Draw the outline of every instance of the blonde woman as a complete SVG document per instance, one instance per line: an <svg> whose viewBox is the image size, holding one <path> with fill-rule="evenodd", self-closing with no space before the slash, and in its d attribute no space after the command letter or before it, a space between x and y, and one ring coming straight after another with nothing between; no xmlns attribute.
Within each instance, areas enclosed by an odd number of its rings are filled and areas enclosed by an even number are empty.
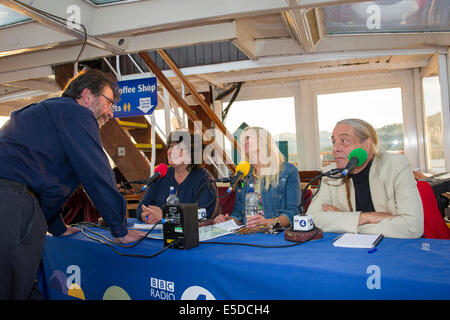
<svg viewBox="0 0 450 320"><path fill-rule="evenodd" d="M297 168L293 165L285 161L283 156L274 142L270 133L265 129L258 127L248 127L241 133L240 142L243 149L241 153L242 158L247 161L252 165L252 169L245 179L245 183L236 189L236 197L234 211L230 214L221 214L214 219L215 223L222 222L230 218L234 218L238 224L246 224L247 227L252 228L262 225L267 226L273 224L280 223L283 227L287 227L292 224L292 220L294 215L298 214L298 207L300 203L301 196L300 181ZM248 191L249 184L254 184L255 190L259 199L259 208L260 214L251 217L247 220L245 216L245 196Z"/></svg>
<svg viewBox="0 0 450 320"><path fill-rule="evenodd" d="M308 215L312 216L316 226L327 232L342 232L376 234L380 233L387 237L400 238L418 238L422 236L424 228L423 210L422 204L411 167L405 156L379 152L377 147L378 139L375 129L368 123L359 119L346 119L337 123L332 133L333 153L336 163L324 168L324 171L336 168L345 168L350 152L357 148L362 148L369 154L365 163L359 167L354 168L346 178L338 179L323 178L321 187L308 209Z"/></svg>

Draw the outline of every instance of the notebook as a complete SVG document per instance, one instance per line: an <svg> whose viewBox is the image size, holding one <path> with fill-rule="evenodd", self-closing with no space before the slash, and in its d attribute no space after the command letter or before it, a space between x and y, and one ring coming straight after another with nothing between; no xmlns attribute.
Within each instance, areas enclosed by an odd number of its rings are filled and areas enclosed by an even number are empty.
<svg viewBox="0 0 450 320"><path fill-rule="evenodd" d="M368 234L362 234L344 233L333 240L333 245L337 247L358 248L373 248L382 240L383 236L382 234L374 234L376 235Z"/></svg>

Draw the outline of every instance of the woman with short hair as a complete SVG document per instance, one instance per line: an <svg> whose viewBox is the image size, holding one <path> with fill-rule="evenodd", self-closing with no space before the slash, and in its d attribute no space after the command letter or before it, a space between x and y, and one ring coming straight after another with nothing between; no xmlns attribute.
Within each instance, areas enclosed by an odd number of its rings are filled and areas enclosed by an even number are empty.
<svg viewBox="0 0 450 320"><path fill-rule="evenodd" d="M197 203L198 207L206 209L206 218L210 218L215 214L220 212L220 205L217 195L217 190L213 181L213 177L203 166L202 156L203 146L199 146L194 142L201 141L201 137L196 140L195 135L184 129L179 129L170 133L167 139L169 167L165 176L158 179L147 189L146 193L137 208L136 217L144 222L153 224L162 219L162 206L166 204L166 200L169 195L170 187L174 187L175 191L180 203Z"/></svg>

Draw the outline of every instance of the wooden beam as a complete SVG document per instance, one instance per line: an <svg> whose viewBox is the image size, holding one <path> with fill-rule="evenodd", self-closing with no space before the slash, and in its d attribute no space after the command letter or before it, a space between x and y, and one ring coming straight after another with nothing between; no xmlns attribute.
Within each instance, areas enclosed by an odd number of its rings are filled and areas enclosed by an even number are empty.
<svg viewBox="0 0 450 320"><path fill-rule="evenodd" d="M66 63L68 64L59 65L55 66L55 81L61 89L62 90L65 88L66 84L74 75L74 64L72 63Z"/></svg>

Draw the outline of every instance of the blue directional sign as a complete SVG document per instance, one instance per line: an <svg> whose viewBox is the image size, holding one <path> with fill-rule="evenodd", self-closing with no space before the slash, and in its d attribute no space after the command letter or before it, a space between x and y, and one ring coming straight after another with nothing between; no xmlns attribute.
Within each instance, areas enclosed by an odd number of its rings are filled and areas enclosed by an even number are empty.
<svg viewBox="0 0 450 320"><path fill-rule="evenodd" d="M118 85L121 95L121 99L113 108L113 113L115 118L133 116L150 115L156 107L157 103L157 82L156 77L151 77L147 78L144 78L120 81L118 81Z"/></svg>

